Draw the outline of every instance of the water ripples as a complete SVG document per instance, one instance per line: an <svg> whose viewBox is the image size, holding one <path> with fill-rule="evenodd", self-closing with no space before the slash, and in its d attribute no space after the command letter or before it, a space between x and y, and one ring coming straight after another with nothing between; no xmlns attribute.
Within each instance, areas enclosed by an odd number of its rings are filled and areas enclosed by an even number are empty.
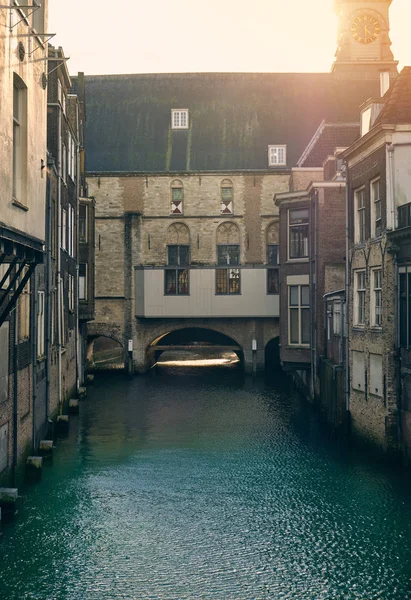
<svg viewBox="0 0 411 600"><path fill-rule="evenodd" d="M43 482L27 493L18 522L6 529L1 541L0 594L1 599L74 600L215 600L411 600L411 563L410 488L388 470L369 463L328 443L314 417L293 397L255 383L237 382L232 373L220 371L212 380L189 371L167 372L157 376L130 380L114 377L96 385L83 405L78 427L70 439L60 443L54 466L44 474Z"/></svg>

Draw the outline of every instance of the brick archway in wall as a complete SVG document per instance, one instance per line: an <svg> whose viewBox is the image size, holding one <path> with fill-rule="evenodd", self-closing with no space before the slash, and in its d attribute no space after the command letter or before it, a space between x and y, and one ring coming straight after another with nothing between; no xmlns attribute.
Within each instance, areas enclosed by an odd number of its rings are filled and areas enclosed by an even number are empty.
<svg viewBox="0 0 411 600"><path fill-rule="evenodd" d="M139 319L135 322L134 353L134 366L137 371L144 372L153 364L149 355L153 349L153 343L171 332L194 328L208 330L223 335L232 340L234 344L240 348L244 355L245 365L250 364L252 359L252 340L257 339L259 368L264 369L264 352L266 344L273 338L279 336L279 324L278 319L272 318L257 319L253 318L224 318L202 319L188 319Z"/></svg>

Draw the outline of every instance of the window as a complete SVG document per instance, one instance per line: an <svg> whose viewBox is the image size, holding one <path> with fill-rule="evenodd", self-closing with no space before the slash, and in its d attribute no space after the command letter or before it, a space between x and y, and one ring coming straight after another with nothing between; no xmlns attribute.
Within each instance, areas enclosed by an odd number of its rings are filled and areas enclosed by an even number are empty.
<svg viewBox="0 0 411 600"><path fill-rule="evenodd" d="M408 203L399 207L398 208L398 228L400 228L407 227L411 225L411 203Z"/></svg>
<svg viewBox="0 0 411 600"><path fill-rule="evenodd" d="M66 182L67 178L67 153L66 146L62 140L61 145L61 175L63 182Z"/></svg>
<svg viewBox="0 0 411 600"><path fill-rule="evenodd" d="M355 209L356 213L355 220L355 243L361 243L365 242L366 237L365 228L365 191L366 190L362 189L355 192Z"/></svg>
<svg viewBox="0 0 411 600"><path fill-rule="evenodd" d="M374 269L371 271L372 283L371 310L371 325L375 327L382 327L382 271L379 267L379 269Z"/></svg>
<svg viewBox="0 0 411 600"><path fill-rule="evenodd" d="M220 212L224 215L229 214L233 214L233 183L229 180L223 180L221 187L221 205Z"/></svg>
<svg viewBox="0 0 411 600"><path fill-rule="evenodd" d="M267 294L279 294L279 268L270 268L270 266L274 266L278 265L278 244L267 244L267 266L268 264L267 273Z"/></svg>
<svg viewBox="0 0 411 600"><path fill-rule="evenodd" d="M289 259L308 258L308 243L309 221L309 209L292 209L288 211L289 219Z"/></svg>
<svg viewBox="0 0 411 600"><path fill-rule="evenodd" d="M189 113L188 109L173 109L171 112L171 125L172 129L189 129Z"/></svg>
<svg viewBox="0 0 411 600"><path fill-rule="evenodd" d="M78 292L80 301L87 301L87 292L88 294L87 285L87 264L85 263L80 263L79 266L79 287Z"/></svg>
<svg viewBox="0 0 411 600"><path fill-rule="evenodd" d="M183 215L183 209L184 191L182 183L177 180L172 182L171 187L171 214L176 215Z"/></svg>
<svg viewBox="0 0 411 600"><path fill-rule="evenodd" d="M27 146L26 142L27 130L27 99L26 88L22 80L14 73L13 84L13 139L12 162L12 194L13 200L21 204L25 204L25 186L27 167Z"/></svg>
<svg viewBox="0 0 411 600"><path fill-rule="evenodd" d="M33 7L36 6L38 7L33 14L32 18L32 22L33 28L37 33L44 33L44 0L33 0Z"/></svg>
<svg viewBox="0 0 411 600"><path fill-rule="evenodd" d="M400 345L404 348L411 348L411 266L401 267L399 269L400 304L399 311Z"/></svg>
<svg viewBox="0 0 411 600"><path fill-rule="evenodd" d="M190 260L189 255L190 245L168 245L167 249L168 257L168 264L170 268L165 269L165 295L185 295L189 294L189 271L188 267Z"/></svg>
<svg viewBox="0 0 411 600"><path fill-rule="evenodd" d="M289 345L310 345L310 319L309 296L309 285L288 285L289 291Z"/></svg>
<svg viewBox="0 0 411 600"><path fill-rule="evenodd" d="M45 292L43 291L38 291L37 314L37 357L39 358L45 355Z"/></svg>
<svg viewBox="0 0 411 600"><path fill-rule="evenodd" d="M30 278L26 284L19 298L18 303L18 342L24 341L29 339L30 335ZM19 281L21 281L27 271L27 267L25 267L22 272L20 276Z"/></svg>
<svg viewBox="0 0 411 600"><path fill-rule="evenodd" d="M361 325L361 326L365 324L365 302L366 284L365 279L366 275L365 270L361 271L355 271L354 274L355 281L354 282L354 305L354 325Z"/></svg>
<svg viewBox="0 0 411 600"><path fill-rule="evenodd" d="M333 335L336 336L340 336L342 327L340 326L342 325L341 318L341 301L336 299L333 303Z"/></svg>
<svg viewBox="0 0 411 600"><path fill-rule="evenodd" d="M74 312L75 300L74 301L75 294L74 296L75 291L74 286L74 278L73 276L69 274L68 277L68 307L70 312Z"/></svg>
<svg viewBox="0 0 411 600"><path fill-rule="evenodd" d="M79 210L79 219L78 228L79 242L82 243L86 243L87 241L87 206L85 205L81 205L80 203Z"/></svg>
<svg viewBox="0 0 411 600"><path fill-rule="evenodd" d="M240 294L240 269L236 268L216 268L216 294L220 295L233 294ZM236 244L221 244L217 246L217 262L219 267L227 265L235 266L240 264L240 246Z"/></svg>
<svg viewBox="0 0 411 600"><path fill-rule="evenodd" d="M286 148L285 144L280 146L268 146L268 162L269 166L286 166Z"/></svg>
<svg viewBox="0 0 411 600"><path fill-rule="evenodd" d="M66 250L67 248L67 212L64 208L61 211L61 241L60 246L61 244L61 249Z"/></svg>
<svg viewBox="0 0 411 600"><path fill-rule="evenodd" d="M372 237L376 237L380 236L382 232L381 215L381 205L380 182L379 178L378 180L371 182L371 200L372 222Z"/></svg>

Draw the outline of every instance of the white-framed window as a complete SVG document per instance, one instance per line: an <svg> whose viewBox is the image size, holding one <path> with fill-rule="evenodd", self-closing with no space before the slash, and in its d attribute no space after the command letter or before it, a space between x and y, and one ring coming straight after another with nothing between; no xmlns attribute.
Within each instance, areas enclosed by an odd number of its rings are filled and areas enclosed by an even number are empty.
<svg viewBox="0 0 411 600"><path fill-rule="evenodd" d="M308 346L310 343L310 313L309 290L309 285L288 285L288 303L289 325L289 345L300 345Z"/></svg>
<svg viewBox="0 0 411 600"><path fill-rule="evenodd" d="M334 300L333 305L333 335L336 336L340 336L342 327L341 328L342 323L341 306L341 300Z"/></svg>
<svg viewBox="0 0 411 600"><path fill-rule="evenodd" d="M60 104L62 108L63 113L65 114L66 112L66 99L62 84L61 83L60 78L58 81L58 101Z"/></svg>
<svg viewBox="0 0 411 600"><path fill-rule="evenodd" d="M75 214L73 206L69 205L68 208L68 251L70 256L74 256L74 250L75 246L74 242L75 226Z"/></svg>
<svg viewBox="0 0 411 600"><path fill-rule="evenodd" d="M366 237L365 226L366 218L365 209L365 188L358 189L354 192L355 204L355 226L354 231L355 243L361 243L365 242Z"/></svg>
<svg viewBox="0 0 411 600"><path fill-rule="evenodd" d="M66 183L67 177L67 151L65 143L61 140L61 153L60 172L62 180Z"/></svg>
<svg viewBox="0 0 411 600"><path fill-rule="evenodd" d="M78 290L79 298L80 301L87 301L87 292L88 294L87 285L87 263L80 263L79 266L79 286Z"/></svg>
<svg viewBox="0 0 411 600"><path fill-rule="evenodd" d="M234 213L233 206L233 185L231 180L226 179L221 182L221 200L220 213L224 215L230 215Z"/></svg>
<svg viewBox="0 0 411 600"><path fill-rule="evenodd" d="M12 197L14 201L25 204L25 189L24 182L26 181L27 167L27 89L24 83L18 75L14 73L13 80L13 137L12 160Z"/></svg>
<svg viewBox="0 0 411 600"><path fill-rule="evenodd" d="M354 272L354 325L359 326L365 325L365 309L366 287L366 270L359 270Z"/></svg>
<svg viewBox="0 0 411 600"><path fill-rule="evenodd" d="M74 279L73 275L69 274L68 277L68 289L69 287L68 294L68 307L70 312L74 312L75 300L74 301L75 296Z"/></svg>
<svg viewBox="0 0 411 600"><path fill-rule="evenodd" d="M371 209L372 237L376 237L380 236L382 232L381 211L381 186L380 179L370 182Z"/></svg>
<svg viewBox="0 0 411 600"><path fill-rule="evenodd" d="M171 129L189 129L189 109L171 109Z"/></svg>
<svg viewBox="0 0 411 600"><path fill-rule="evenodd" d="M17 314L18 318L18 342L24 341L29 339L30 335L30 301L31 291L30 280L29 278L26 284L22 291L18 301L18 310ZM28 267L24 267L19 278L19 284L27 272Z"/></svg>
<svg viewBox="0 0 411 600"><path fill-rule="evenodd" d="M88 241L87 230L87 205L83 204L80 204L79 209L78 233L80 243L85 243Z"/></svg>
<svg viewBox="0 0 411 600"><path fill-rule="evenodd" d="M399 321L400 347L409 349L411 346L411 265L407 266L403 266L399 267Z"/></svg>
<svg viewBox="0 0 411 600"><path fill-rule="evenodd" d="M293 259L308 258L309 211L308 208L302 208L298 209L290 209L288 212L288 232L289 236L288 243L288 255L289 259Z"/></svg>
<svg viewBox="0 0 411 600"><path fill-rule="evenodd" d="M371 296L371 325L375 327L382 327L382 270L383 269L379 268L371 270L372 293Z"/></svg>
<svg viewBox="0 0 411 600"><path fill-rule="evenodd" d="M171 184L171 208L170 212L174 215L183 215L184 190L182 182L178 180L174 180Z"/></svg>
<svg viewBox="0 0 411 600"><path fill-rule="evenodd" d="M272 145L268 145L268 166L286 166L286 145L280 145L276 146Z"/></svg>
<svg viewBox="0 0 411 600"><path fill-rule="evenodd" d="M61 213L61 239L60 243L61 249L66 250L67 248L67 212L66 210L62 208Z"/></svg>
<svg viewBox="0 0 411 600"><path fill-rule="evenodd" d="M44 356L45 352L45 291L38 291L37 300L37 357L39 358Z"/></svg>

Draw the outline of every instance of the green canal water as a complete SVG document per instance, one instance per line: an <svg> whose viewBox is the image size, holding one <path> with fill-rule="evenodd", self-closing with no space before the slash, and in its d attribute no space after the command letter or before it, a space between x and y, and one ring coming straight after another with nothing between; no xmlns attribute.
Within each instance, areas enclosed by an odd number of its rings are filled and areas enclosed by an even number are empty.
<svg viewBox="0 0 411 600"><path fill-rule="evenodd" d="M75 600L135 599L140 600L356 600L411 600L411 499L410 476L331 440L314 415L287 387L287 382L243 379L236 367L201 368L164 365L146 376L132 378L99 374L71 427L69 438L59 441L52 465L46 466L40 483L22 489L21 505L15 521L2 527L0 542L0 599Z"/></svg>

